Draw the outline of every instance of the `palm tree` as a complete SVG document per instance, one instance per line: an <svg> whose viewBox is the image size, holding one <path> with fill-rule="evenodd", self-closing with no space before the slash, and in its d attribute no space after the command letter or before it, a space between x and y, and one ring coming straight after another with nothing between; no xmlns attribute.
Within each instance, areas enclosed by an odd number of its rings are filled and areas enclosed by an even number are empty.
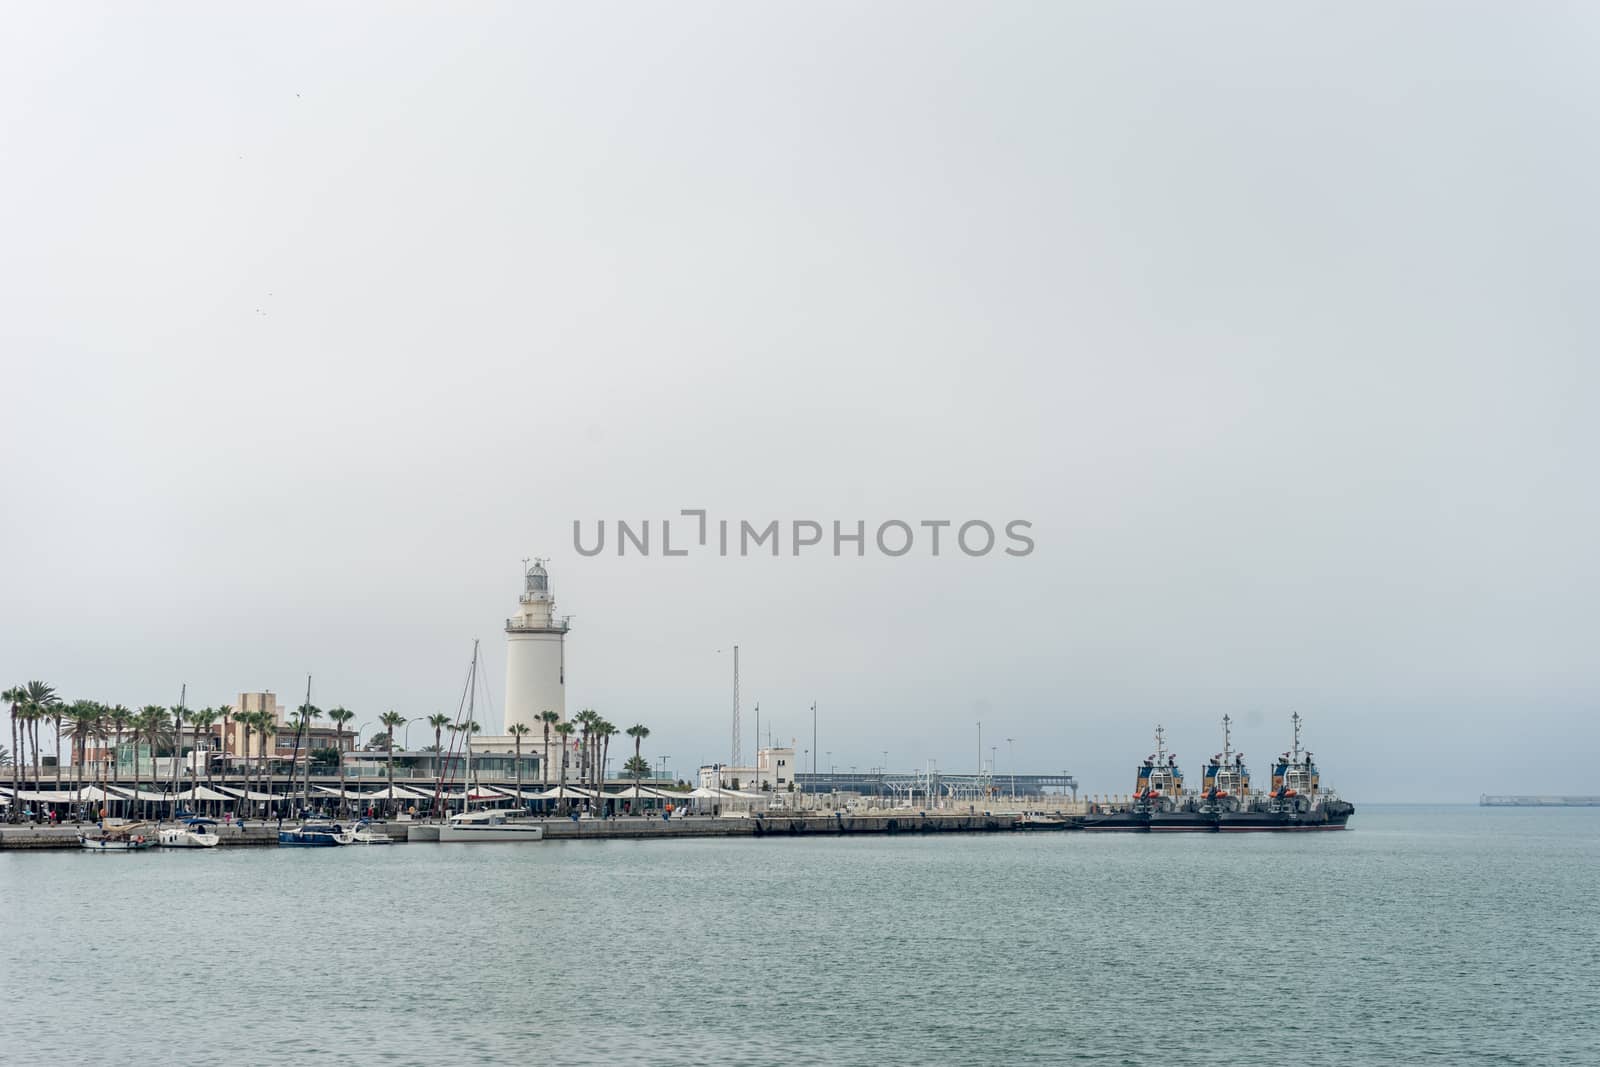
<svg viewBox="0 0 1600 1067"><path fill-rule="evenodd" d="M207 741L205 753L206 766L205 770L206 784L209 791L212 785L211 730L218 718L218 710L209 707L195 712L191 717L196 740L196 751L199 747L198 742L199 732L204 731Z"/></svg>
<svg viewBox="0 0 1600 1067"><path fill-rule="evenodd" d="M269 739L279 731L273 711L263 710L253 713L255 730L260 736L259 748L260 756L257 766L257 790L269 796L273 795L272 769L270 759L275 758L275 754L269 754L268 747ZM271 810L267 807L275 802L273 800L262 801L264 812ZM264 789L262 780L263 773L265 777Z"/></svg>
<svg viewBox="0 0 1600 1067"><path fill-rule="evenodd" d="M115 734L113 756L114 780L120 784L120 763L119 758L121 741L124 733L130 729L134 720L134 713L125 706L119 704L112 707L107 716L108 721Z"/></svg>
<svg viewBox="0 0 1600 1067"><path fill-rule="evenodd" d="M605 777L605 759L610 737L617 732L615 727L603 718L598 718L593 728L595 755L594 781L597 792L603 789Z"/></svg>
<svg viewBox="0 0 1600 1067"><path fill-rule="evenodd" d="M544 747L541 765L541 773L544 789L549 790L550 739L551 729L553 725L561 721L561 716L553 710L547 709L539 713L538 718L543 726Z"/></svg>
<svg viewBox="0 0 1600 1067"><path fill-rule="evenodd" d="M24 721L28 742L32 753L30 761L32 769L32 782L35 789L42 789L41 759L38 740L38 724L44 713L43 708L30 700L24 707Z"/></svg>
<svg viewBox="0 0 1600 1067"><path fill-rule="evenodd" d="M566 742L575 729L572 722L561 722L552 727L561 740L562 750L562 758L560 766L560 797L564 802L567 763L566 758Z"/></svg>
<svg viewBox="0 0 1600 1067"><path fill-rule="evenodd" d="M391 709L380 716L379 721L386 729L388 737L387 754L387 773L389 789L388 798L392 810L395 801L393 792L394 784L394 769L393 756L395 741L394 732L396 728L406 723L407 719Z"/></svg>
<svg viewBox="0 0 1600 1067"><path fill-rule="evenodd" d="M86 762L86 751L88 742L105 736L105 707L93 701L77 701L71 707L69 714L71 726L68 737L76 753L74 760L77 791L81 801L83 787L83 769Z"/></svg>
<svg viewBox="0 0 1600 1067"><path fill-rule="evenodd" d="M523 803L522 794L523 771L522 760L522 743L524 736L531 732L531 727L523 723L514 723L508 727L508 732L514 737L517 781L517 795L520 807Z"/></svg>
<svg viewBox="0 0 1600 1067"><path fill-rule="evenodd" d="M151 751L152 773L152 791L156 784L154 780L155 762L157 746L163 740L170 725L167 709L157 705L148 705L141 709L134 722L135 738L135 765L134 786L136 793L139 788L140 768L139 744L141 739L149 744Z"/></svg>
<svg viewBox="0 0 1600 1067"><path fill-rule="evenodd" d="M579 750L583 757L580 770L585 781L589 778L592 771L592 739L593 727L599 720L598 714L591 709L582 709L573 717L579 728Z"/></svg>
<svg viewBox="0 0 1600 1067"><path fill-rule="evenodd" d="M224 760L223 767L224 782L225 782L229 767L228 748L231 742L230 737L230 726L234 716L232 705L224 704L217 709L222 726L221 737L221 751Z"/></svg>
<svg viewBox="0 0 1600 1067"><path fill-rule="evenodd" d="M0 700L10 704L10 715L12 739L11 750L15 755L9 761L12 768L12 790L13 796L21 790L20 767L21 759L19 741L23 708L26 697L26 690L21 686L15 686L0 693ZM7 819L14 822L19 818L20 804L9 804Z"/></svg>
<svg viewBox="0 0 1600 1067"><path fill-rule="evenodd" d="M438 767L443 768L442 757L442 730L450 725L451 721L450 717L442 713L437 713L428 717L426 721L435 731L435 753L440 754L435 758L439 760Z"/></svg>
<svg viewBox="0 0 1600 1067"><path fill-rule="evenodd" d="M66 716L69 707L58 699L47 710L47 717L54 721L55 733L55 754L56 758L55 777L56 792L61 791L62 767L62 732L63 720Z"/></svg>
<svg viewBox="0 0 1600 1067"><path fill-rule="evenodd" d="M633 738L635 742L635 753L633 758L625 769L632 772L635 763L641 760L641 742L651 734L649 728L642 724L635 724L626 730L627 735ZM631 774L635 781L635 808L638 808L640 793L639 781L641 776L637 774ZM647 775L649 770L648 763L646 763L645 771Z"/></svg>
<svg viewBox="0 0 1600 1067"><path fill-rule="evenodd" d="M243 735L244 777L244 791L248 794L251 788L250 758L250 742L256 720L255 714L248 712L239 712L235 717L242 730ZM249 811L249 800L246 796L244 810Z"/></svg>
<svg viewBox="0 0 1600 1067"><path fill-rule="evenodd" d="M33 779L36 790L42 783L41 760L38 733L38 724L50 715L62 702L53 687L41 681L29 681L26 686L25 706L26 710L26 720L31 727L34 771Z"/></svg>
<svg viewBox="0 0 1600 1067"><path fill-rule="evenodd" d="M649 761L638 755L636 755L628 760L623 769L627 776L632 778L635 783L635 814L639 814L639 793L641 779L649 775L651 770Z"/></svg>
<svg viewBox="0 0 1600 1067"><path fill-rule="evenodd" d="M336 750L340 753L339 782L340 793L339 802L341 815L345 814L346 802L345 778L342 765L342 756L344 751L342 738L345 731L345 725L355 717L355 713L341 706L328 710L327 715L328 719L335 724L336 732Z"/></svg>

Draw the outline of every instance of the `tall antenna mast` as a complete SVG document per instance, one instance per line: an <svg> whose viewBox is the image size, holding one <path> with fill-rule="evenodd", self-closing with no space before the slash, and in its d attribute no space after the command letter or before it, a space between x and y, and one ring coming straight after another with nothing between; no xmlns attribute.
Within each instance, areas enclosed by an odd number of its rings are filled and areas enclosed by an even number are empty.
<svg viewBox="0 0 1600 1067"><path fill-rule="evenodd" d="M1225 714L1223 719L1224 731L1224 742L1223 765L1226 766L1231 763L1231 736L1230 729L1231 719L1229 715Z"/></svg>
<svg viewBox="0 0 1600 1067"><path fill-rule="evenodd" d="M1301 749L1300 734L1302 721L1297 711L1292 714L1292 719L1294 735L1293 744L1293 762L1297 764L1300 760Z"/></svg>
<svg viewBox="0 0 1600 1067"><path fill-rule="evenodd" d="M740 685L739 672L739 647L736 643L733 647L733 702L731 752L730 766L738 767L742 750L741 733Z"/></svg>
<svg viewBox="0 0 1600 1067"><path fill-rule="evenodd" d="M1164 744L1164 728L1158 724L1155 731L1155 737L1158 746L1157 761L1158 765L1164 763L1166 754Z"/></svg>

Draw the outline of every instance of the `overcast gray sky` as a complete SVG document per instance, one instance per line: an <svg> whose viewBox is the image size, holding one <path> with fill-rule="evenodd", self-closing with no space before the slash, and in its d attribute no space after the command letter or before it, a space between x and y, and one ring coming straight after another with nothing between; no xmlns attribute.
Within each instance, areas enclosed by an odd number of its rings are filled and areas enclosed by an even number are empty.
<svg viewBox="0 0 1600 1067"><path fill-rule="evenodd" d="M1124 791L1159 719L1194 774L1230 711L1257 772L1288 743L1288 712L1301 710L1326 777L1356 800L1473 798L1481 791L1595 791L1559 760L1597 747L1596 227L1598 16L1586 4L676 4L274 5L249 15L208 5L8 5L0 15L0 501L0 681L46 678L70 698L208 705L265 686L292 700L310 670L318 704L419 716L454 707L473 638L481 636L497 703L522 556L547 554L561 610L573 613L568 704L653 727L649 746L680 771L729 754L729 644L742 644L746 706L807 748L813 699L835 764L972 767L978 719L1005 769L1074 770L1088 791ZM579 558L572 520L663 519L691 506L734 520L1030 519L1038 549L1028 557Z"/></svg>

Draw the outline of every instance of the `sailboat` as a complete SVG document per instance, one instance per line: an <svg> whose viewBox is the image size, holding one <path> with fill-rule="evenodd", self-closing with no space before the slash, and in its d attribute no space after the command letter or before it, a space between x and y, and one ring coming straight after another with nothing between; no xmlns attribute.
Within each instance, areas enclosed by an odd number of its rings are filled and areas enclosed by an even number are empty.
<svg viewBox="0 0 1600 1067"><path fill-rule="evenodd" d="M134 822L112 827L102 826L102 833L94 838L80 832L77 836L81 849L96 852L125 852L141 850L149 848L155 843L144 834L147 824L143 822Z"/></svg>
<svg viewBox="0 0 1600 1067"><path fill-rule="evenodd" d="M305 818L299 826L279 830L279 847L336 847L353 844L355 837L353 829L347 829L341 823L324 819ZM296 730L294 755L291 759L290 776L290 795L294 794L293 775L299 751L301 731L305 730L309 739L309 718L302 714ZM309 754L305 782L305 795L302 799L302 812L309 810ZM305 704L309 708L311 700L311 678L308 674Z"/></svg>

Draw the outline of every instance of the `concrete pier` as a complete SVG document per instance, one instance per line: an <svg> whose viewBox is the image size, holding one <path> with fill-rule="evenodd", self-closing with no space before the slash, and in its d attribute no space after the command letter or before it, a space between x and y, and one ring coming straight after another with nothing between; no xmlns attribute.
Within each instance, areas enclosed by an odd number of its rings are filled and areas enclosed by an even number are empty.
<svg viewBox="0 0 1600 1067"><path fill-rule="evenodd" d="M729 817L691 816L671 818L622 817L606 819L551 818L542 821L547 841L732 837L891 835L942 833L982 833L1078 829L1077 820L1069 818L1044 823L1015 813L911 813L850 815L842 814ZM78 826L0 826L0 849L77 849ZM275 821L250 821L242 831L237 824L216 827L221 839L219 847L276 846L279 825ZM383 825L381 829L397 842L438 842L437 824L395 821ZM89 827L91 837L99 830Z"/></svg>

